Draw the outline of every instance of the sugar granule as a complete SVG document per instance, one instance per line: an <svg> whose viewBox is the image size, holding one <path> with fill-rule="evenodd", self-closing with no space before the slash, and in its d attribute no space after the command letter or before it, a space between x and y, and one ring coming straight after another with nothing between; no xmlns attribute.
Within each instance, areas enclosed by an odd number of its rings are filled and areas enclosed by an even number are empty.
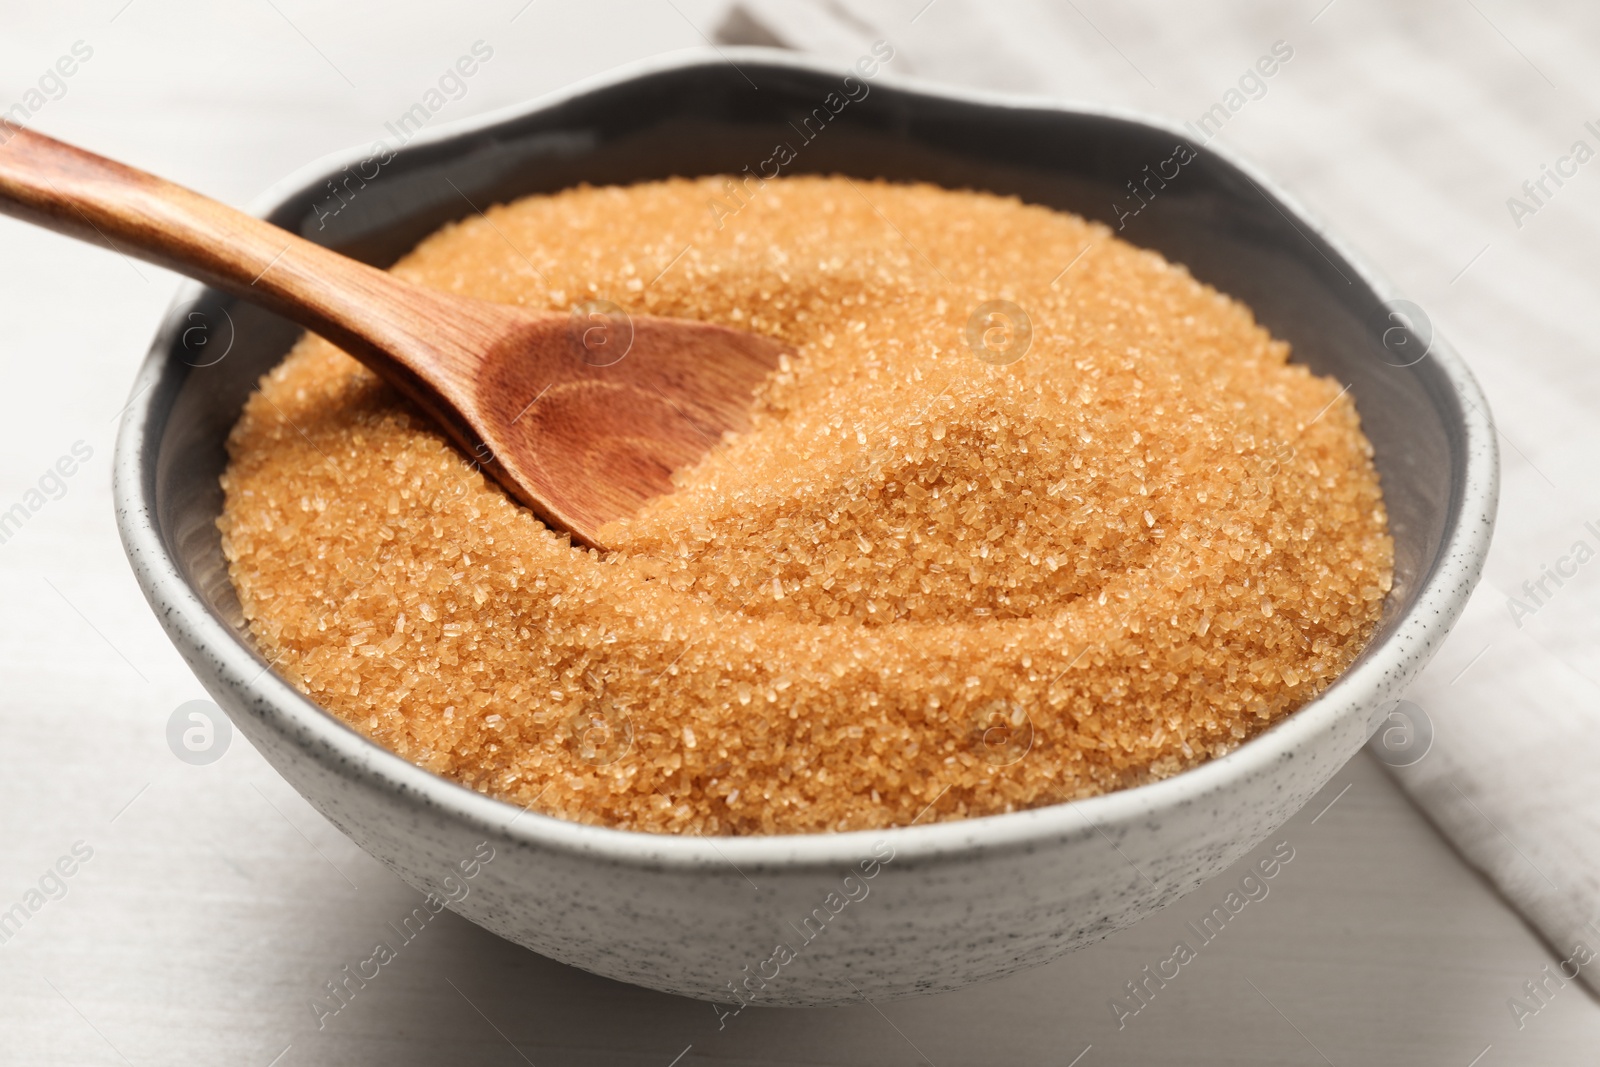
<svg viewBox="0 0 1600 1067"><path fill-rule="evenodd" d="M722 445L635 518L606 530L607 554L574 548L516 505L367 370L323 340L309 335L261 382L231 436L220 530L251 633L276 669L343 721L407 759L470 788L570 820L662 833L773 834L883 827L1020 810L1163 778L1226 752L1323 691L1368 641L1391 583L1393 549L1377 477L1350 395L1295 363L1243 306L1095 223L1010 198L908 185L797 176L766 183L735 216L708 207L729 194L724 179L677 180L532 197L442 229L394 268L399 276L440 289L555 311L603 298L636 312L717 322L786 339L798 351L764 387L750 432ZM974 308L998 299L1023 310L1032 326L1028 350L1013 363L981 360L965 338Z"/></svg>

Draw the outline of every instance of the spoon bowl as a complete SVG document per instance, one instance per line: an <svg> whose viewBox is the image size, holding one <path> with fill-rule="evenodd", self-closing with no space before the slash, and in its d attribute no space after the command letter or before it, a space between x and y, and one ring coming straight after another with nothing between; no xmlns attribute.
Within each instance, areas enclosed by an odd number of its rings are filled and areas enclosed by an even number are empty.
<svg viewBox="0 0 1600 1067"><path fill-rule="evenodd" d="M485 841L496 853L452 910L536 952L611 978L723 1003L688 1040L714 1042L732 1012L759 990L758 1006L839 1004L944 991L1045 963L1173 903L1261 843L1357 753L1458 618L1487 554L1498 486L1495 435L1484 396L1445 338L1417 339L1427 358L1400 361L1386 348L1388 287L1268 178L1218 147L1206 146L1171 187L1128 223L1128 235L1246 302L1301 363L1351 385L1382 476L1396 543L1396 581L1378 630L1362 657L1318 698L1227 756L1158 782L1080 801L975 819L848 833L706 838L621 831L537 815L432 774L357 734L279 676L253 645L230 584L216 526L226 438L258 377L282 360L295 333L287 323L198 286L184 292L135 384L115 456L118 522L134 571L162 626L243 735L321 814L414 887L436 892ZM277 221L374 261L390 262L462 211L462 196L501 202L582 183L621 184L676 175L734 174L794 135L788 124L840 85L833 64L765 50L730 50L650 61L504 113L426 131L387 162L377 186L319 230L327 182L359 164L366 149L318 164L277 188L259 207ZM883 74L798 155L791 172L915 181L1008 194L1117 224L1114 210L1128 177L1187 137L1180 125L1129 112L898 82ZM184 349L186 323L210 323L220 346L231 307L240 339L225 360ZM765 965L780 941L803 950L774 980ZM863 883L871 894L828 919L827 900Z"/></svg>

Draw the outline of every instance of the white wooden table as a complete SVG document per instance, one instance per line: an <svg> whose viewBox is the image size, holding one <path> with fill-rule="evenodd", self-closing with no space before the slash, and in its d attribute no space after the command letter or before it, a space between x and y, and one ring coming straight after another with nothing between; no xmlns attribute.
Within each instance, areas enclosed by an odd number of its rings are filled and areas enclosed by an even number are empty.
<svg viewBox="0 0 1600 1067"><path fill-rule="evenodd" d="M1226 892L1227 876L1145 923L1044 969L941 998L817 1011L753 1010L720 1031L711 1007L608 982L539 958L447 914L405 948L403 958L320 1031L309 1001L341 965L365 956L416 895L317 816L241 739L211 766L186 765L167 749L166 720L180 702L204 696L152 619L121 557L108 495L116 412L175 281L161 271L0 219L0 512L22 499L73 446L93 453L0 549L0 912L44 883L51 896L0 948L0 1064L651 1064L978 1064L1594 1064L1600 1056L1600 1007L1577 985L1561 989L1519 1030L1506 1002L1554 958L1439 838L1370 758L1358 758L1278 836L1296 855L1270 888L1120 1030L1109 1003ZM316 6L305 0L250 0L225 8L167 0L102 1L0 11L0 112L21 101L78 41L93 54L40 96L36 126L240 203L293 167L327 151L370 140L480 38L496 54L439 122L515 102L640 55L702 44L722 17L721 0L496 3ZM1452 333L1493 391L1512 375L1514 340L1431 264L1465 263L1481 240L1445 224L1429 249L1386 246L1387 215L1425 208L1483 161L1432 158L1421 141L1409 171L1323 165L1282 148L1269 132L1317 113L1285 86L1230 136L1352 235L1376 260L1453 317ZM1404 57L1382 43L1383 20L1463 17L1442 1L1390 17L1366 0L1340 0L1349 10L1285 10L1306 42L1296 63L1347 65L1377 85ZM1516 78L1519 60L1490 34L1461 64L1489 81ZM1593 289L1593 235L1544 231L1529 242L1552 242ZM1592 59L1596 49L1519 15L1523 40ZM1482 156L1519 175L1529 161L1485 143ZM46 873L78 847L73 875L57 882ZM1260 4L1236 4L1240 19L1279 18ZM1222 75L1253 57L1215 56ZM1566 195L1594 198L1592 179ZM1114 17L1084 0L1097 23Z"/></svg>

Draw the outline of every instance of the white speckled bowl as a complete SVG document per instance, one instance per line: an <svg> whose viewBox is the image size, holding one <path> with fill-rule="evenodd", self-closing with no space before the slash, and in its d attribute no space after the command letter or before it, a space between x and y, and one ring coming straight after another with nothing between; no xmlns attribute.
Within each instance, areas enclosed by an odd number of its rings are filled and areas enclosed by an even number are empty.
<svg viewBox="0 0 1600 1067"><path fill-rule="evenodd" d="M297 329L212 290L186 289L139 375L116 450L116 500L125 548L151 605L202 682L266 758L324 815L413 886L434 889L486 839L497 852L457 911L540 954L613 978L694 997L788 1005L815 1005L947 990L1044 963L1177 900L1252 848L1302 806L1360 748L1387 708L1440 644L1475 583L1490 540L1497 495L1496 445L1484 400L1467 370L1442 340L1410 367L1379 342L1383 329L1421 351L1426 340L1393 329L1379 281L1278 189L1224 152L1208 146L1136 217L1124 235L1187 265L1196 276L1247 302L1301 362L1350 384L1376 452L1397 545L1397 580L1374 643L1325 695L1228 756L1165 781L1077 803L966 821L864 833L716 839L665 837L595 828L529 814L436 777L366 741L270 672L244 629L214 528L226 436L256 378L284 355ZM818 106L844 72L760 49L734 56L760 92L719 57L650 63L472 123L430 133L401 150L351 203L330 215L326 181L372 149L317 164L271 192L262 212L277 223L374 263L390 263L436 227L468 212L457 188L479 204L569 185L736 171L770 157L773 143L796 138L787 121ZM881 77L802 151L789 172L841 173L990 189L1117 223L1115 201L1142 168L1168 158L1185 133L1164 122L1100 108L922 87ZM197 323L212 330L203 358L185 354Z"/></svg>

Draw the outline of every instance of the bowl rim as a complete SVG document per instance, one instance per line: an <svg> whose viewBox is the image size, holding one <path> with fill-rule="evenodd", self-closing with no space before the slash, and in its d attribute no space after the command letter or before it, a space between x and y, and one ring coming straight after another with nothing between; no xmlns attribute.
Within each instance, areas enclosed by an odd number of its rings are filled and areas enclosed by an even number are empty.
<svg viewBox="0 0 1600 1067"><path fill-rule="evenodd" d="M890 843L898 867L905 861L982 853L1095 834L1216 795L1309 747L1309 743L1376 699L1391 696L1405 663L1429 657L1461 614L1487 555L1498 497L1498 446L1486 399L1473 376L1447 341L1436 332L1428 354L1438 362L1460 408L1463 458L1459 504L1451 500L1437 557L1419 583L1416 599L1388 634L1314 700L1224 755L1159 781L1026 810L936 823L839 832L710 837L615 829L538 814L429 772L356 732L269 669L265 660L213 612L181 573L160 531L153 493L146 493L145 466L155 458L166 418L157 419L155 402L166 374L176 309L192 305L207 289L190 281L180 286L133 384L114 450L113 477L118 529L140 585L176 644L191 645L215 663L218 676L262 706L264 722L336 776L362 778L397 801L434 809L500 840L629 867L680 870L842 867L870 855L874 843ZM424 130L406 148L434 145L491 128L642 77L743 61L811 74L839 75L842 64L769 47L684 49L631 62L526 101ZM909 94L1000 109L1072 114L1130 122L1192 142L1177 121L1138 110L1086 101L968 88L882 72L874 83ZM1203 146L1256 184L1268 199L1289 210L1379 295L1397 292L1367 261L1329 232L1321 219L1250 164L1213 139ZM247 210L263 216L301 189L370 155L370 146L337 151L299 167L253 199ZM1369 714L1368 731L1380 721Z"/></svg>

